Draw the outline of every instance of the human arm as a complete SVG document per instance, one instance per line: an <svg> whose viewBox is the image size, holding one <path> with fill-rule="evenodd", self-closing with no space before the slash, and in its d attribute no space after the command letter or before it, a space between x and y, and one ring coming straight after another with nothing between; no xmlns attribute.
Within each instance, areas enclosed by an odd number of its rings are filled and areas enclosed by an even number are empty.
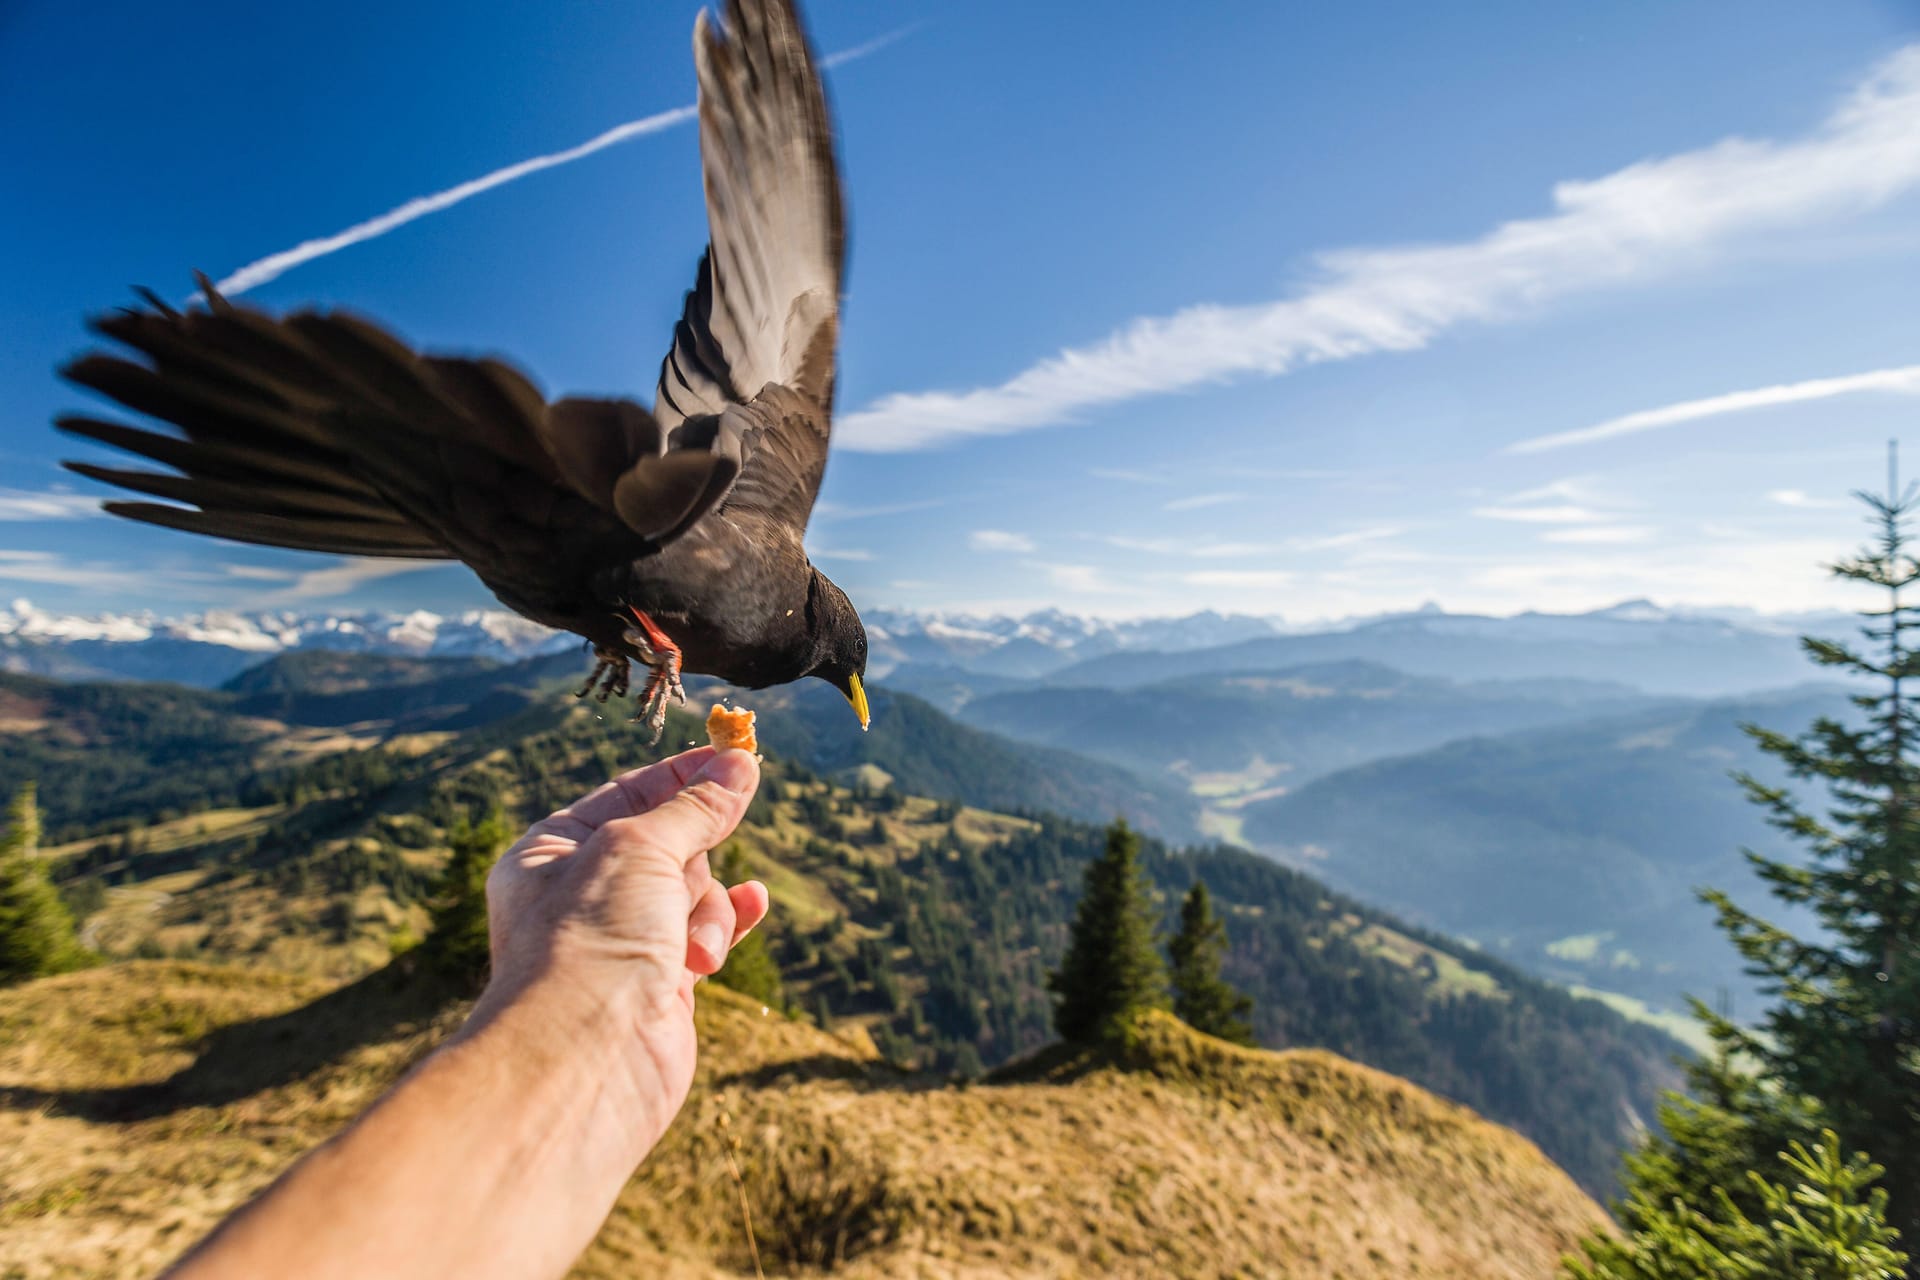
<svg viewBox="0 0 1920 1280"><path fill-rule="evenodd" d="M464 1027L343 1133L305 1158L176 1265L175 1280L272 1275L281 1277L450 1275L523 1278L561 1276L596 1233L619 1190L683 1104L694 1069L694 983L722 966L728 948L766 915L767 891L755 882L728 889L713 878L706 854L739 823L758 780L757 762L747 752L700 749L623 776L530 829L497 863L487 883L493 975Z"/></svg>

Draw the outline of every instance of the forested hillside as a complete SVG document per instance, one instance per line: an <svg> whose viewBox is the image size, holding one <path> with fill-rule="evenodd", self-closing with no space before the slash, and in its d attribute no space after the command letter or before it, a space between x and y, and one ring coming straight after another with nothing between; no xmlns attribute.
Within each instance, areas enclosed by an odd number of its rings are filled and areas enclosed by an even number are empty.
<svg viewBox="0 0 1920 1280"><path fill-rule="evenodd" d="M256 807L285 799L289 764L377 744L400 757L445 744L457 733L480 743L497 724L504 739L550 727L574 711L581 663L571 652L502 667L472 659L411 659L317 652L285 655L246 673L222 691L123 683L73 683L0 673L0 790L37 778L50 838L60 841L99 827L213 808ZM877 723L864 734L839 695L822 687L818 692L787 689L753 695L769 750L826 772L875 763L905 791L1007 811L1055 812L1101 822L1117 814L1176 839L1192 834L1198 805L1174 783L1149 784L1110 764L1020 744L960 725L916 698L875 690ZM620 708L585 704L586 713L618 726L622 751L639 739ZM689 683L695 696L725 696L725 686L700 679ZM705 740L697 726L664 742Z"/></svg>
<svg viewBox="0 0 1920 1280"><path fill-rule="evenodd" d="M121 748L147 771L146 791L167 798L172 819L123 804L112 818L91 814L78 793L58 800L57 868L91 943L111 954L236 958L298 972L355 975L408 947L424 927L424 906L454 822L502 804L515 819L546 811L646 756L632 727L561 697L463 733L413 734L283 764L250 779L238 756L275 750L272 729L257 721L234 733L233 797L193 791L174 768L139 754L146 736ZM914 794L858 757L829 757L837 783L782 750L790 740L819 759L832 735L810 730L807 710L767 699L767 784L736 844L747 869L771 883L777 910L768 937L782 976L778 1005L830 1027L860 1027L897 1062L965 1075L1043 1044L1050 1036L1042 977L1059 954L1085 862L1099 844L1099 828L1059 818L1006 816ZM1256 998L1256 1027L1268 1045L1326 1047L1408 1077L1521 1129L1595 1191L1608 1187L1627 1126L1671 1079L1671 1041L1481 956L1329 893L1313 880L1233 849L1174 852L1150 843L1148 861L1168 911L1196 875L1213 890L1233 937L1227 976ZM898 724L900 774L1084 795L1085 763L957 728L927 706L901 698L881 709ZM29 752L10 733L6 758L16 776L61 759L42 750L65 704L43 687L44 721ZM220 720L223 694L186 703L201 741ZM89 750L113 744L111 718L85 720ZM981 773L983 743L1026 770ZM675 714L666 744L699 736L692 719ZM159 695L122 687L136 701Z"/></svg>

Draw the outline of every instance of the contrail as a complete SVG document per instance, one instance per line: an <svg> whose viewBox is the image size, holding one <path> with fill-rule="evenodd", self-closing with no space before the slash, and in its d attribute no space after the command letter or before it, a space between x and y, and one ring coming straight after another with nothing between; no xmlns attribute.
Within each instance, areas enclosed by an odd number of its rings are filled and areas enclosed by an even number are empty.
<svg viewBox="0 0 1920 1280"><path fill-rule="evenodd" d="M300 265L376 238L409 223L536 172L569 163L624 141L664 130L695 118L698 108L689 104L622 124L572 148L527 159L433 194L414 198L378 216L331 235L310 240L245 265L217 282L216 291L229 296L241 294L275 279Z"/></svg>
<svg viewBox="0 0 1920 1280"><path fill-rule="evenodd" d="M313 239L242 266L217 282L216 291L228 296L237 296L275 279L298 266L379 237L409 223L526 176L578 160L625 141L655 133L689 122L697 117L697 105L688 104L620 124L574 147L526 159L433 194L417 197L375 217L328 236ZM908 25L822 59L821 67L830 69L872 54L911 33L919 24Z"/></svg>

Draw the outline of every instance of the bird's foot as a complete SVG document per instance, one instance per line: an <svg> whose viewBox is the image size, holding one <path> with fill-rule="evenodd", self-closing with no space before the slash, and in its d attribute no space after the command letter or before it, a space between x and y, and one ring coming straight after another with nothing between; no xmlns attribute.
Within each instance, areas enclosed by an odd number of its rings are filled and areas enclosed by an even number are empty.
<svg viewBox="0 0 1920 1280"><path fill-rule="evenodd" d="M581 698L594 694L598 702L605 703L612 696L626 697L629 687L629 660L625 655L603 647L595 648L596 665L586 681L574 696Z"/></svg>
<svg viewBox="0 0 1920 1280"><path fill-rule="evenodd" d="M635 717L636 722L644 721L651 731L651 742L657 743L663 734L667 707L669 700L685 705L687 700L679 672L679 656L676 652L669 660L654 666L642 692L640 707Z"/></svg>
<svg viewBox="0 0 1920 1280"><path fill-rule="evenodd" d="M657 743L664 732L666 711L669 699L685 706L687 699L681 680L682 651L642 610L629 609L638 626L626 628L625 636L651 670L643 689L635 721L646 723L652 732L651 742Z"/></svg>

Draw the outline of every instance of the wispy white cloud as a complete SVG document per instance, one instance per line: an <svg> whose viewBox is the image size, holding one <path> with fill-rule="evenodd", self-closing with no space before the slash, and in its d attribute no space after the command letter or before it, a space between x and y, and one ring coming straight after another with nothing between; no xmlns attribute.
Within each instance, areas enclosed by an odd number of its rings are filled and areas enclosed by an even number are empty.
<svg viewBox="0 0 1920 1280"><path fill-rule="evenodd" d="M1598 490L1590 478L1582 476L1571 476L1509 494L1501 500L1503 505L1534 503L1556 500L1584 504L1598 501Z"/></svg>
<svg viewBox="0 0 1920 1280"><path fill-rule="evenodd" d="M1171 479L1167 476L1143 471L1117 468L1092 468L1088 474L1095 478L1136 484L1163 485L1171 483Z"/></svg>
<svg viewBox="0 0 1920 1280"><path fill-rule="evenodd" d="M1800 509L1834 509L1848 505L1841 500L1816 498L1799 489L1788 488L1769 491L1766 496L1769 501L1778 505Z"/></svg>
<svg viewBox="0 0 1920 1280"><path fill-rule="evenodd" d="M816 521L837 521L873 518L905 514L944 506L956 500L952 495L928 499L861 506L853 506L831 501L819 501L814 507L813 516Z"/></svg>
<svg viewBox="0 0 1920 1280"><path fill-rule="evenodd" d="M968 536L968 545L975 551L994 553L1032 554L1037 548L1035 541L1026 534L1001 530L984 529L972 531Z"/></svg>
<svg viewBox="0 0 1920 1280"><path fill-rule="evenodd" d="M1221 589L1233 591L1275 590L1289 586L1298 581L1298 574L1283 570L1201 570L1183 574L1183 581L1190 586Z"/></svg>
<svg viewBox="0 0 1920 1280"><path fill-rule="evenodd" d="M1280 468L1236 465L1231 468L1231 474L1237 477L1252 479L1272 479L1288 481L1323 481L1346 480L1353 478L1356 473L1342 469L1314 468Z"/></svg>
<svg viewBox="0 0 1920 1280"><path fill-rule="evenodd" d="M1406 530L1400 526L1375 526L1323 535L1297 536L1278 541L1238 541L1173 537L1142 538L1130 535L1098 535L1097 540L1119 549L1149 554L1202 559L1224 559L1280 556L1291 553L1347 549L1396 537Z"/></svg>
<svg viewBox="0 0 1920 1280"><path fill-rule="evenodd" d="M1289 548L1286 543L1272 542L1230 541L1175 537L1142 538L1132 535L1085 535L1122 550L1146 554L1195 558L1236 558L1280 554Z"/></svg>
<svg viewBox="0 0 1920 1280"><path fill-rule="evenodd" d="M259 597L253 603L261 607L325 599L343 595L371 582L398 575L447 566L449 562L442 560L408 560L377 557L349 557L336 564L321 568L297 572L287 586Z"/></svg>
<svg viewBox="0 0 1920 1280"><path fill-rule="evenodd" d="M1786 141L1733 138L1696 150L1634 164L1595 180L1563 182L1552 191L1553 213L1505 223L1474 241L1339 252L1321 257L1321 283L1290 298L1251 306L1199 305L1165 317L1141 318L1095 345L1066 350L993 387L889 395L840 421L836 444L871 451L912 450L1069 422L1094 407L1252 374L1275 377L1306 364L1419 348L1458 325L1499 320L1557 296L1644 280L1695 267L1715 250L1749 236L1870 210L1920 184L1920 45L1911 45L1883 61L1807 135Z"/></svg>
<svg viewBox="0 0 1920 1280"><path fill-rule="evenodd" d="M1742 412L1867 392L1920 394L1920 364L1831 378L1809 380L1723 394L1631 413L1584 428L1531 438L1506 446L1506 453L1534 453Z"/></svg>
<svg viewBox="0 0 1920 1280"><path fill-rule="evenodd" d="M857 548L819 548L809 547L807 553L811 559L818 560L853 562L872 562L875 558L874 553L869 550Z"/></svg>
<svg viewBox="0 0 1920 1280"><path fill-rule="evenodd" d="M315 238L244 265L216 282L217 290L233 297L272 281L298 266L380 237L410 223L532 174L575 162L612 146L696 120L697 105L687 104L617 125L576 146L522 160L446 189L412 199L384 213L330 235ZM823 58L821 64L829 69L871 54L912 32L917 23Z"/></svg>
<svg viewBox="0 0 1920 1280"><path fill-rule="evenodd" d="M1291 549L1307 551L1342 549L1391 539L1407 532L1403 526L1381 525L1324 535L1289 540Z"/></svg>
<svg viewBox="0 0 1920 1280"><path fill-rule="evenodd" d="M1640 543L1651 539L1656 531L1652 527L1637 525L1590 525L1546 530L1541 535L1542 540L1553 543L1587 545L1620 545Z"/></svg>
<svg viewBox="0 0 1920 1280"><path fill-rule="evenodd" d="M1190 496L1166 502L1161 509L1168 512L1179 512L1213 507L1243 501L1249 496L1241 492L1218 492Z"/></svg>
<svg viewBox="0 0 1920 1280"><path fill-rule="evenodd" d="M1028 561L1026 567L1042 573L1053 588L1071 593L1088 594L1116 594L1127 589L1108 578L1099 566L1077 563L1039 562Z"/></svg>
<svg viewBox="0 0 1920 1280"><path fill-rule="evenodd" d="M0 581L22 583L39 583L79 589L96 589L111 595L153 586L156 579L170 579L173 575L157 574L145 569L135 571L124 564L101 561L79 561L57 553L44 551L0 550Z"/></svg>
<svg viewBox="0 0 1920 1280"><path fill-rule="evenodd" d="M1607 518L1605 514L1587 507L1571 504L1526 506L1487 506L1474 509L1473 514L1483 518L1526 523L1572 524L1602 521Z"/></svg>
<svg viewBox="0 0 1920 1280"><path fill-rule="evenodd" d="M1535 560L1507 559L1460 568L1444 597L1450 608L1483 599L1493 611L1510 611L1521 606L1553 611L1595 608L1624 599L1642 597L1700 605L1760 606L1772 612L1844 606L1846 592L1820 567L1833 558L1832 545L1819 539L1761 539L1718 542L1655 542L1642 547L1567 551Z"/></svg>
<svg viewBox="0 0 1920 1280"><path fill-rule="evenodd" d="M61 490L38 491L0 489L0 522L13 522L89 518L102 514L98 497Z"/></svg>
<svg viewBox="0 0 1920 1280"><path fill-rule="evenodd" d="M1119 549L1155 555L1187 555L1193 553L1193 540L1176 538L1141 538L1129 535L1088 535L1083 536L1097 539Z"/></svg>
<svg viewBox="0 0 1920 1280"><path fill-rule="evenodd" d="M1849 505L1841 500L1816 498L1799 489L1781 489L1771 491L1766 495L1768 500L1778 505L1799 509L1836 509Z"/></svg>

